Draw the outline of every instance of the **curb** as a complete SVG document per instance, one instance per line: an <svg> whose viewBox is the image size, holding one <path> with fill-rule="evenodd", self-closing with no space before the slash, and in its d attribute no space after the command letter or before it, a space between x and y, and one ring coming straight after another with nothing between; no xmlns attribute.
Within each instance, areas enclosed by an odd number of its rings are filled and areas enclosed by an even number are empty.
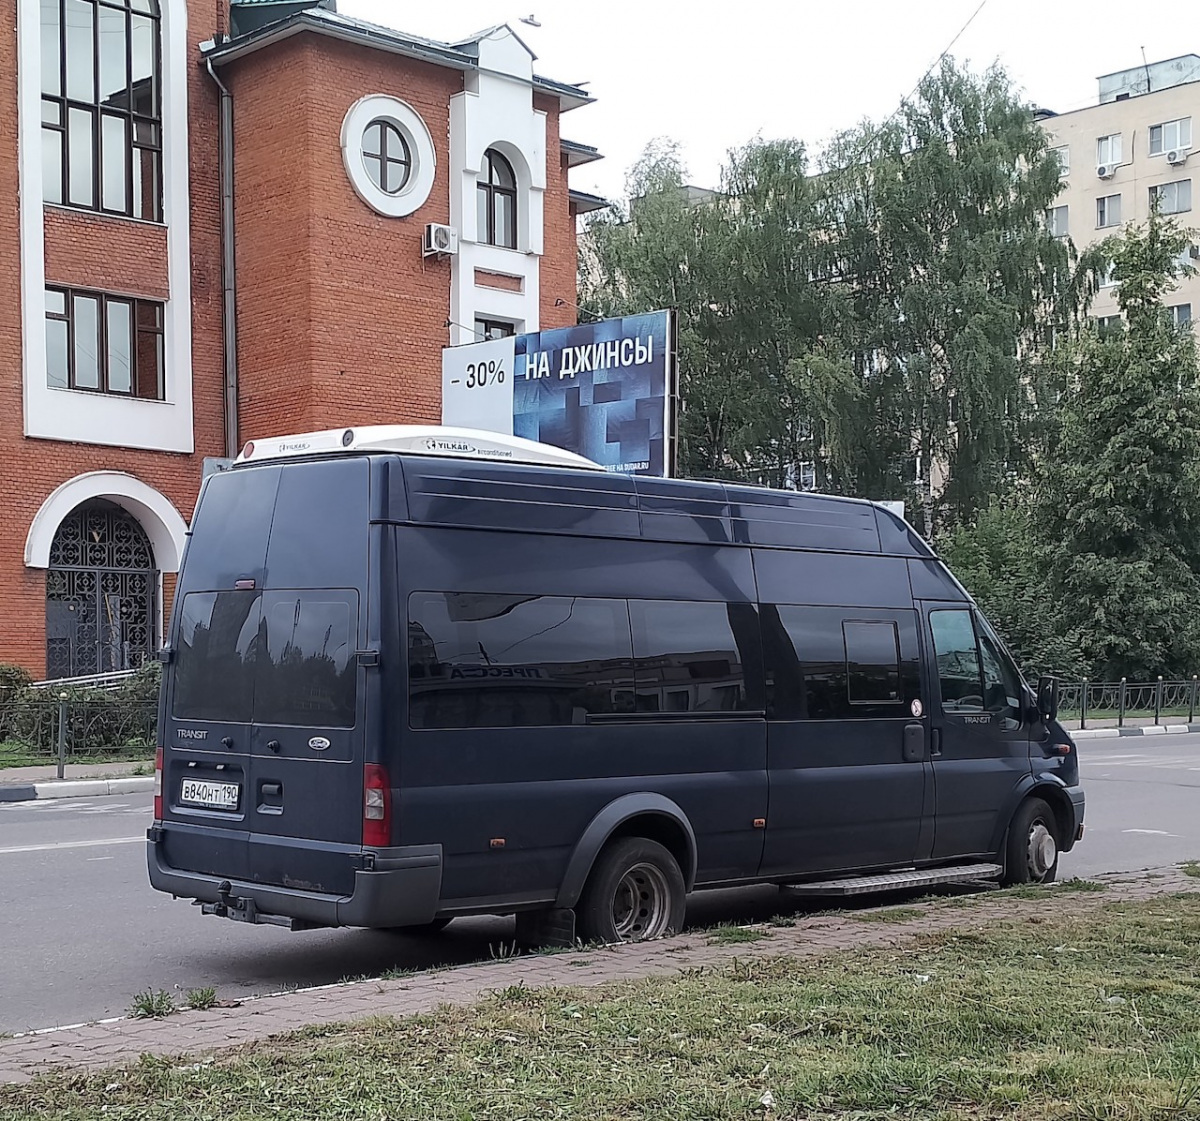
<svg viewBox="0 0 1200 1121"><path fill-rule="evenodd" d="M1109 739L1158 735L1200 733L1200 724L1174 724L1172 725L1157 725L1122 728L1104 728L1077 730L1067 730L1073 739Z"/></svg>
<svg viewBox="0 0 1200 1121"><path fill-rule="evenodd" d="M11 785L0 785L0 803L72 798L86 798L144 792L154 790L154 776L135 776L109 779L79 780L53 780L29 784Z"/></svg>

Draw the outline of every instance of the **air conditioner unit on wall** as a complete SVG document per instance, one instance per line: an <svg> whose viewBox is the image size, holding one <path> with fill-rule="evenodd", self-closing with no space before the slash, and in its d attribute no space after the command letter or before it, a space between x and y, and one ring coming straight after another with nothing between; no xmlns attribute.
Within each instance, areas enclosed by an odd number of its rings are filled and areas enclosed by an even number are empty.
<svg viewBox="0 0 1200 1121"><path fill-rule="evenodd" d="M1166 154L1167 163L1173 166L1178 166L1186 163L1189 152L1187 148L1171 149Z"/></svg>
<svg viewBox="0 0 1200 1121"><path fill-rule="evenodd" d="M458 248L458 234L456 229L451 226L437 223L430 223L425 226L423 241L423 256L457 254Z"/></svg>
<svg viewBox="0 0 1200 1121"><path fill-rule="evenodd" d="M1111 179L1115 173L1116 168L1116 164L1101 164L1097 166L1097 174L1100 179Z"/></svg>

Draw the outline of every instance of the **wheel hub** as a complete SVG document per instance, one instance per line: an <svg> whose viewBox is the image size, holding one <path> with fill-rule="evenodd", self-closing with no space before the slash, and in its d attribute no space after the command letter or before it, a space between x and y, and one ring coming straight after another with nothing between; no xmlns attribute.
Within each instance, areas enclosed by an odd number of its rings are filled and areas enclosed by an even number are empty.
<svg viewBox="0 0 1200 1121"><path fill-rule="evenodd" d="M632 942L659 937L664 933L669 920L669 886L661 870L647 862L631 867L618 882L613 901L613 922L616 934L621 941Z"/></svg>
<svg viewBox="0 0 1200 1121"><path fill-rule="evenodd" d="M1042 880L1054 866L1057 856L1057 846L1053 835L1044 822L1038 820L1031 826L1027 848L1028 856L1028 866L1033 879Z"/></svg>

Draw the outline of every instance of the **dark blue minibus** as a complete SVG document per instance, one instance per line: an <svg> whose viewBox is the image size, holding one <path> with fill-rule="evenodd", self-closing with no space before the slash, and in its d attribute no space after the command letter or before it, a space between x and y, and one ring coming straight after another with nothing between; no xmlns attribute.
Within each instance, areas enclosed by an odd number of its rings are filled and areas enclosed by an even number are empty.
<svg viewBox="0 0 1200 1121"><path fill-rule="evenodd" d="M826 895L955 881L1047 882L1083 832L1084 801L1073 742L1055 721L1056 684L1047 678L1033 691L969 596L903 519L874 503L738 485L609 474L566 452L499 435L393 426L325 432L258 442L203 485L175 596L164 667L155 807L147 854L152 885L232 920L290 926L436 929L460 914L514 914L526 940L640 940L679 930L691 890L761 882Z"/></svg>

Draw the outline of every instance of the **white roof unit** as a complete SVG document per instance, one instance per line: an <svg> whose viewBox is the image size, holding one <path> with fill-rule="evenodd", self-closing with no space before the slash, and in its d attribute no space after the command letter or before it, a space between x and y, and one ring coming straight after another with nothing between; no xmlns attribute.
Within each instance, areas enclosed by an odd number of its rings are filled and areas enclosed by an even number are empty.
<svg viewBox="0 0 1200 1121"><path fill-rule="evenodd" d="M573 452L510 435L452 427L400 425L379 425L354 428L342 428L249 441L236 460L236 464L255 463L271 459L353 452L381 452L478 459L602 471L603 467Z"/></svg>

